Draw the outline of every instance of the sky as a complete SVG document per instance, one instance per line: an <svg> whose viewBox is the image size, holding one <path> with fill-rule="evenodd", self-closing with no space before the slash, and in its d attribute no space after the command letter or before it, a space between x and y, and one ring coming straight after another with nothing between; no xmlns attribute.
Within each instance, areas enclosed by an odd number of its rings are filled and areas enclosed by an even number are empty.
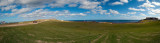
<svg viewBox="0 0 160 43"><path fill-rule="evenodd" d="M143 19L147 17L156 17L160 18L160 0L0 0L0 21L15 22L24 21L28 21L40 19L50 19L67 20L139 20Z"/></svg>

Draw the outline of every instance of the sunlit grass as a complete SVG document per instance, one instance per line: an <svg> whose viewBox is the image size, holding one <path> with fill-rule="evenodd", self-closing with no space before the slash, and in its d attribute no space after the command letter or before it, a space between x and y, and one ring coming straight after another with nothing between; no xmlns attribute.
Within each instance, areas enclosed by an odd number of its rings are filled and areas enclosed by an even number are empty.
<svg viewBox="0 0 160 43"><path fill-rule="evenodd" d="M98 43L159 43L160 41L160 22L158 21L149 22L143 23L125 24L118 24L100 23L93 23L75 22L63 22L47 21L42 23L30 25L25 26L9 27L0 27L0 43L58 43L56 42L63 43L89 43L93 42Z"/></svg>

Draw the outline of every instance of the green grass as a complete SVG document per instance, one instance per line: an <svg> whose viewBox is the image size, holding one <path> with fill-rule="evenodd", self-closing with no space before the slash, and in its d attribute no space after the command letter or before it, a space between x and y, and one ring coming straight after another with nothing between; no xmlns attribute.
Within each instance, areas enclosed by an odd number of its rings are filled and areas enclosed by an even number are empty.
<svg viewBox="0 0 160 43"><path fill-rule="evenodd" d="M93 42L98 43L160 43L160 23L159 21L155 21L143 23L124 24L117 24L99 23L95 23L89 22L91 23L75 22L62 22L50 21L46 21L48 22L44 22L39 24L28 25L26 26L8 27L0 27L0 43L89 43Z"/></svg>

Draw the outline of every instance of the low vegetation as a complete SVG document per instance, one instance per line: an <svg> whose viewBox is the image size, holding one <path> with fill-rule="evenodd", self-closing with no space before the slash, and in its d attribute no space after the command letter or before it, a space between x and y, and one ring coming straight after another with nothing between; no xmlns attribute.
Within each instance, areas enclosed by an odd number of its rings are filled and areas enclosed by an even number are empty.
<svg viewBox="0 0 160 43"><path fill-rule="evenodd" d="M37 24L23 26L9 27L0 27L0 43L160 43L160 23L159 21L155 21L142 23L124 24L117 24L101 23L97 23L87 22L89 23L83 22L69 22L51 21L47 21L45 22L44 22Z"/></svg>

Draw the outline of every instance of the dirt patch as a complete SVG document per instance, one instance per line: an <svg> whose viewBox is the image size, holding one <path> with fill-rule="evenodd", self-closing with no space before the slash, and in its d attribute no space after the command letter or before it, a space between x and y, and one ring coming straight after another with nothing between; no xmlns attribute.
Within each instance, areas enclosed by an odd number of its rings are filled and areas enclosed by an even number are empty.
<svg viewBox="0 0 160 43"><path fill-rule="evenodd" d="M23 24L16 24L4 25L0 25L0 27L9 27L20 26L28 25L35 24L39 24L37 23L25 23Z"/></svg>
<svg viewBox="0 0 160 43"><path fill-rule="evenodd" d="M36 40L37 43L42 43L44 42L40 40Z"/></svg>
<svg viewBox="0 0 160 43"><path fill-rule="evenodd" d="M36 36L33 34L27 34L30 36Z"/></svg>
<svg viewBox="0 0 160 43"><path fill-rule="evenodd" d="M70 43L75 43L77 41L71 40Z"/></svg>
<svg viewBox="0 0 160 43"><path fill-rule="evenodd" d="M129 39L128 42L131 43L135 43L133 41Z"/></svg>
<svg viewBox="0 0 160 43"><path fill-rule="evenodd" d="M105 35L106 34L102 34L102 35L90 42L93 43L94 43Z"/></svg>
<svg viewBox="0 0 160 43"><path fill-rule="evenodd" d="M106 36L103 42L101 43L106 43L106 40L108 40L109 34L107 35Z"/></svg>
<svg viewBox="0 0 160 43"><path fill-rule="evenodd" d="M48 37L43 37L46 39L52 39L54 38Z"/></svg>
<svg viewBox="0 0 160 43"><path fill-rule="evenodd" d="M56 39L63 39L61 38L53 38Z"/></svg>
<svg viewBox="0 0 160 43"><path fill-rule="evenodd" d="M4 39L3 38L3 36L0 36L0 40Z"/></svg>
<svg viewBox="0 0 160 43"><path fill-rule="evenodd" d="M59 43L64 43L62 42L56 42Z"/></svg>
<svg viewBox="0 0 160 43"><path fill-rule="evenodd" d="M36 43L55 43L53 42L49 42L40 40L36 40Z"/></svg>
<svg viewBox="0 0 160 43"><path fill-rule="evenodd" d="M140 38L130 35L127 37L132 38L138 40L149 41L149 39L147 38Z"/></svg>

